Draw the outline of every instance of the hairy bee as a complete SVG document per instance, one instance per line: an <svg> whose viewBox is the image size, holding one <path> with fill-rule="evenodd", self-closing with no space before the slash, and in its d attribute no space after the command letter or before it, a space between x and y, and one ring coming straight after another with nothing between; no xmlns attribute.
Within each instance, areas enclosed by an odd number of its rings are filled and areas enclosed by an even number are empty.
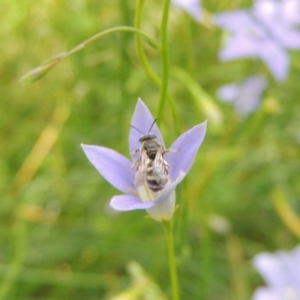
<svg viewBox="0 0 300 300"><path fill-rule="evenodd" d="M146 181L149 188L150 189L155 192L162 190L166 185L169 179L169 167L168 163L164 160L164 156L168 151L160 144L158 142L155 135L149 133L156 121L155 119L152 124L148 133L142 136L139 140L141 144L140 148L135 151L140 153L140 158L134 163L134 167L136 167L135 178L135 185L139 186ZM133 126L130 126L136 129L139 130Z"/></svg>

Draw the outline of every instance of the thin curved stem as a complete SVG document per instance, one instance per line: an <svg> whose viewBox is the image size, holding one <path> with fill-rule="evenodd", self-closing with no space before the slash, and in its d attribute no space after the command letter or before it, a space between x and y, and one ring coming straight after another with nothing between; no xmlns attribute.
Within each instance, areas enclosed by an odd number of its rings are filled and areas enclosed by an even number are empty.
<svg viewBox="0 0 300 300"><path fill-rule="evenodd" d="M161 25L161 45L162 67L162 83L160 95L160 99L158 109L158 121L160 120L163 114L163 112L167 96L168 91L169 71L169 62L168 41L168 34L167 29L169 13L170 4L170 0L165 0L164 3L162 20Z"/></svg>
<svg viewBox="0 0 300 300"><path fill-rule="evenodd" d="M159 50L159 45L151 38L143 32L140 30L136 28L128 26L117 26L98 33L80 44L68 52L67 55L68 56L84 48L91 43L111 33L121 31L131 32L136 34L150 45L155 49Z"/></svg>
<svg viewBox="0 0 300 300"><path fill-rule="evenodd" d="M131 32L137 35L145 41L155 49L159 50L159 45L151 38L139 29L133 27L127 26L118 26L100 32L96 34L88 39L84 41L69 51L61 53L48 60L38 67L32 70L23 76L20 81L23 85L27 85L39 79L44 76L47 72L66 58L75 53L83 49L90 44L99 39L111 33L124 31L127 32Z"/></svg>
<svg viewBox="0 0 300 300"><path fill-rule="evenodd" d="M135 42L137 54L143 68L146 73L151 80L160 88L161 84L160 78L156 75L149 65L143 48L142 41L140 36L136 35L135 38ZM143 14L144 0L137 0L136 5L135 22L135 26L136 30L140 31L141 27L142 16Z"/></svg>
<svg viewBox="0 0 300 300"><path fill-rule="evenodd" d="M162 81L152 69L148 62L143 48L142 41L140 37L136 35L135 40L136 49L138 57L145 72L152 82L161 90L162 90ZM168 92L167 96L170 106L174 121L176 131L179 135L180 131L180 126L179 124L180 120L178 111L174 100L170 94ZM135 25L136 29L139 30L141 29L141 24L143 12L144 2L146 1L142 0L137 0L136 4ZM161 119L161 115L158 119L158 124Z"/></svg>
<svg viewBox="0 0 300 300"><path fill-rule="evenodd" d="M169 260L170 277L171 281L172 289L173 300L179 300L179 290L177 273L174 249L174 243L172 231L171 221L164 221L162 223L164 230L166 238L168 252Z"/></svg>

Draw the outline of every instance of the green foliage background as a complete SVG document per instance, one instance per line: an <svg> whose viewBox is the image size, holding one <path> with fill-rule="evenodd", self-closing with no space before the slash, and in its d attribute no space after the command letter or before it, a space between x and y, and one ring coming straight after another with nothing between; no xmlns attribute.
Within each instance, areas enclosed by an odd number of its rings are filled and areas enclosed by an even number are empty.
<svg viewBox="0 0 300 300"><path fill-rule="evenodd" d="M52 299L170 299L170 286L165 243L161 225L145 216L145 212L139 211L124 213L113 212L108 205L110 198L119 193L102 178L89 163L80 147L80 143L102 145L129 156L128 143L129 125L138 96L143 99L154 115L157 111L159 92L143 71L137 57L132 33L114 33L94 43L60 63L42 79L25 87L20 86L18 79L47 59L72 48L97 32L119 25L133 26L135 1L33 0L16 1L2 0L0 15L1 98L0 123L0 187L1 191L0 212L0 299ZM177 128L182 132L208 118L208 132L191 171L177 191L178 206L174 219L174 231L181 295L182 299L249 299L256 287L265 284L250 264L253 256L262 251L275 251L282 248L290 249L298 243L300 229L297 218L290 217L300 213L299 154L300 110L299 101L300 87L299 83L300 52L291 53L292 66L288 80L281 84L276 83L262 64L248 59L224 63L218 62L217 53L221 46L222 33L208 24L199 24L180 11L171 8L169 28L170 57L171 73L169 90L175 101L179 118L174 120L168 102L160 126L168 147L178 135ZM215 100L215 91L225 83L239 81L251 73L260 73L268 76L270 84L259 110L245 119L240 119L230 107ZM161 0L146 1L142 29L158 40L162 5ZM211 12L248 7L249 1L215 1L204 1L203 6ZM213 105L213 112L220 111L223 118L221 125L211 121L202 104L206 96ZM156 51L145 45L146 54L153 69L160 75L160 57ZM193 96L187 86L194 80L203 93ZM189 75L188 82L183 82L178 76L178 67Z"/></svg>

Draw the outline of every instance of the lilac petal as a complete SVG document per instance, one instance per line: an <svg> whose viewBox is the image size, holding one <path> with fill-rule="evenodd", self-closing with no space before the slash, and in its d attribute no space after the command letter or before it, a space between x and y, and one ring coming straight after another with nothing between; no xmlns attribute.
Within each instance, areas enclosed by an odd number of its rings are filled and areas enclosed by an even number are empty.
<svg viewBox="0 0 300 300"><path fill-rule="evenodd" d="M219 28L225 29L231 32L238 33L243 33L245 32L247 27L251 26L253 22L250 17L247 11L243 10L237 10L239 11L219 13L214 16L214 21Z"/></svg>
<svg viewBox="0 0 300 300"><path fill-rule="evenodd" d="M292 300L296 300L300 299L300 291L299 286L296 286L288 285L286 286L262 288L258 288L255 292L252 298L252 300L284 300L284 299L288 300L288 299Z"/></svg>
<svg viewBox="0 0 300 300"><path fill-rule="evenodd" d="M297 12L297 8L293 2L289 0L280 2L270 1L262 1L260 0L255 2L253 9L253 12L257 19L268 28L268 30L276 40L278 40L280 44L287 48L292 49L299 49L300 45L300 32L294 28L292 22L288 21L289 17L293 17L290 11L286 10L289 6L294 8ZM286 3L284 6L284 2Z"/></svg>
<svg viewBox="0 0 300 300"><path fill-rule="evenodd" d="M299 49L300 47L300 33L299 31L292 28L288 28L285 26L280 25L282 24L274 24L273 22L272 30L274 34L280 43L281 44L288 49Z"/></svg>
<svg viewBox="0 0 300 300"><path fill-rule="evenodd" d="M171 151L166 155L166 160L169 164L170 168L170 178L172 182L179 176L180 172L187 173L190 169L194 161L195 157L202 142L204 138L206 130L206 121L204 123L197 125L181 135L173 144L171 147Z"/></svg>
<svg viewBox="0 0 300 300"><path fill-rule="evenodd" d="M226 102L233 102L237 98L239 91L240 87L236 84L227 84L218 89L217 94L217 96L221 101Z"/></svg>
<svg viewBox="0 0 300 300"><path fill-rule="evenodd" d="M300 266L300 245L294 249L290 254L291 258L289 262L289 267L291 270L291 276L295 282L293 283L300 288L300 268L294 266Z"/></svg>
<svg viewBox="0 0 300 300"><path fill-rule="evenodd" d="M286 51L280 47L276 44L270 41L267 41L261 46L259 56L265 63L272 73L276 80L281 81L285 80L287 78L289 69L289 57Z"/></svg>
<svg viewBox="0 0 300 300"><path fill-rule="evenodd" d="M261 98L262 93L266 89L268 82L266 78L262 76L249 76L243 83L239 84L230 84L222 86L217 92L218 97L225 102L233 102L236 110L240 115L245 116L249 114L250 112L254 111L258 108Z"/></svg>
<svg viewBox="0 0 300 300"><path fill-rule="evenodd" d="M295 25L300 24L300 4L299 0L289 0L281 2L281 9L280 7L281 14L283 21L287 24Z"/></svg>
<svg viewBox="0 0 300 300"><path fill-rule="evenodd" d="M300 253L300 246L299 246L290 252L286 251L279 251L274 254L267 253L263 253L256 255L253 261L254 266L261 274L265 280L269 288L262 288L257 290L254 295L252 299L255 300L274 299L278 300L285 299L300 299L300 279L299 275Z"/></svg>
<svg viewBox="0 0 300 300"><path fill-rule="evenodd" d="M256 57L258 54L259 49L260 45L258 44L257 40L248 36L238 35L231 37L225 46L219 53L219 60L224 61L236 59L247 57Z"/></svg>
<svg viewBox="0 0 300 300"><path fill-rule="evenodd" d="M148 209L154 206L156 204L153 201L143 202L138 198L134 196L128 195L119 195L113 197L110 202L111 207L115 209L115 210L122 211L139 210Z"/></svg>
<svg viewBox="0 0 300 300"><path fill-rule="evenodd" d="M172 4L177 6L181 8L191 15L195 20L199 22L201 19L201 1L199 0L172 0Z"/></svg>
<svg viewBox="0 0 300 300"><path fill-rule="evenodd" d="M176 188L176 187L184 178L186 174L187 173L181 172L180 171L176 179L177 180L175 180L168 184L167 185L162 191L160 195L155 199L155 203L161 202L166 200L169 198Z"/></svg>
<svg viewBox="0 0 300 300"><path fill-rule="evenodd" d="M287 270L286 265L287 254L279 256L267 253L262 253L254 257L253 262L255 267L263 277L268 285L273 286L283 286L289 283L287 281L289 277Z"/></svg>
<svg viewBox="0 0 300 300"><path fill-rule="evenodd" d="M295 30L289 29L289 30L282 33L281 34L280 38L283 45L289 49L299 49L300 47L300 32Z"/></svg>
<svg viewBox="0 0 300 300"><path fill-rule="evenodd" d="M278 292L278 289L264 288L258 288L255 292L252 297L252 300L281 300L283 299L281 293Z"/></svg>
<svg viewBox="0 0 300 300"><path fill-rule="evenodd" d="M249 76L244 82L241 86L240 89L240 93L237 98L235 104L235 108L238 113L243 116L245 116L254 111L258 108L261 98L261 96L263 92L266 88L268 83L266 78L262 76Z"/></svg>
<svg viewBox="0 0 300 300"><path fill-rule="evenodd" d="M274 18L276 18L276 14L278 10L279 6L279 3L272 0L260 1L262 0L255 0L254 3L253 8L252 10L254 15L260 22L267 23L274 21Z"/></svg>
<svg viewBox="0 0 300 300"><path fill-rule="evenodd" d="M142 100L139 98L137 103L135 109L131 123L131 125L139 129L139 131L131 127L130 129L129 140L130 153L132 157L133 158L134 158L133 154L140 146L139 140L141 136L148 133L151 126L154 120L149 110ZM157 139L160 144L164 145L163 139L159 130L156 124L154 124L152 128L150 133L156 135ZM141 131L142 133L138 132Z"/></svg>
<svg viewBox="0 0 300 300"><path fill-rule="evenodd" d="M121 191L128 195L130 189L135 190L134 183L134 173L132 169L132 162L114 150L103 147L90 145L81 145L87 157L92 164L105 179L116 188Z"/></svg>
<svg viewBox="0 0 300 300"><path fill-rule="evenodd" d="M296 25L300 23L300 4L299 0L284 0L280 1L268 0L255 0L252 11L256 18L257 18L262 22L266 24L276 23L282 26L289 25Z"/></svg>

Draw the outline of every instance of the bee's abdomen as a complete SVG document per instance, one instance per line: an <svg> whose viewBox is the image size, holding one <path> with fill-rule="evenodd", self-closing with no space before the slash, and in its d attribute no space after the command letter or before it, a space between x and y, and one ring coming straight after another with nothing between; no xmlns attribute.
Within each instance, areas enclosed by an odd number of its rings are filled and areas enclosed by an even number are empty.
<svg viewBox="0 0 300 300"><path fill-rule="evenodd" d="M147 179L147 184L150 189L155 192L162 190L165 187L160 185L155 181L157 180L151 180Z"/></svg>
<svg viewBox="0 0 300 300"><path fill-rule="evenodd" d="M149 162L147 170L147 174L146 179L148 187L153 191L159 191L163 189L166 185L168 181L168 177L167 174L163 173L159 168L155 168L151 165L153 164Z"/></svg>

